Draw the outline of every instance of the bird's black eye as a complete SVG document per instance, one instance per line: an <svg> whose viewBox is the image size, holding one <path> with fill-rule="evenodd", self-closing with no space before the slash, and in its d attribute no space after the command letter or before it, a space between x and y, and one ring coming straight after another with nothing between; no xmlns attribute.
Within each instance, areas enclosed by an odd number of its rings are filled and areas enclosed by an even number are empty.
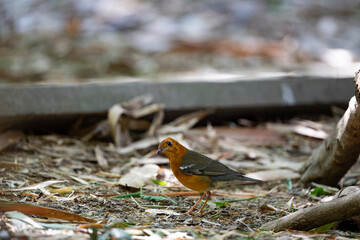
<svg viewBox="0 0 360 240"><path fill-rule="evenodd" d="M167 145L169 146L173 146L172 145L171 141L167 141Z"/></svg>

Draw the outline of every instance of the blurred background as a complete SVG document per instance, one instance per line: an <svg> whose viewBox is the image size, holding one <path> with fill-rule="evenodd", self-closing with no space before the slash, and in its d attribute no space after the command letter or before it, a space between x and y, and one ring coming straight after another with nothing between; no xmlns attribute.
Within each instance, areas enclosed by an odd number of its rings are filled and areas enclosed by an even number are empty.
<svg viewBox="0 0 360 240"><path fill-rule="evenodd" d="M144 77L154 79L158 77L178 74L213 73L270 72L279 71L283 72L302 71L320 66L328 66L338 69L351 68L354 62L359 60L360 50L360 35L358 30L360 25L360 1L346 0L315 1L305 0L245 0L241 1L229 0L190 1L176 0L170 2L163 0L146 1L140 0L101 0L97 1L83 0L72 1L66 0L15 0L0 0L0 83L59 82L85 81L90 78L107 79L116 76ZM347 74L353 74L354 70Z"/></svg>

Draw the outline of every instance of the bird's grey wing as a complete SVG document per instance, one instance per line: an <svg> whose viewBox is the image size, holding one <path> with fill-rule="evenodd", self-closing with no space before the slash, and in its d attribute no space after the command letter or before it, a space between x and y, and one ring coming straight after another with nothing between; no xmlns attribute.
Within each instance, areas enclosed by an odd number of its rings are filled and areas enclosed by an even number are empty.
<svg viewBox="0 0 360 240"><path fill-rule="evenodd" d="M199 153L189 150L184 154L182 163L180 167L180 169L183 173L191 175L198 175L217 176L229 174L233 173L237 173L226 166L216 161L215 161L208 157Z"/></svg>
<svg viewBox="0 0 360 240"><path fill-rule="evenodd" d="M262 182L261 180L245 177L242 173L235 171L220 163L215 161L208 157L193 151L189 150L184 154L182 163L180 169L184 174L193 175L204 175L209 176L213 183L226 183L226 185L229 185L231 181L252 182Z"/></svg>

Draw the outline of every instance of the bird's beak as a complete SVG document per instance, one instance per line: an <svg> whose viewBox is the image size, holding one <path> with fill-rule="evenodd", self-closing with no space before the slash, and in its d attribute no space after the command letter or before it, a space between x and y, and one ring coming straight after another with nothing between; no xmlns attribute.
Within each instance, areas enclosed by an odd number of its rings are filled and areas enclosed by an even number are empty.
<svg viewBox="0 0 360 240"><path fill-rule="evenodd" d="M156 153L158 155L160 155L163 151L163 149L158 149Z"/></svg>

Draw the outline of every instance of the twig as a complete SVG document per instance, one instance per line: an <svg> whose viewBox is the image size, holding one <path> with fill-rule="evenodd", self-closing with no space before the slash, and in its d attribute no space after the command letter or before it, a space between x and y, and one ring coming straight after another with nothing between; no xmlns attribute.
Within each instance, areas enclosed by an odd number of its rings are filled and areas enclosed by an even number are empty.
<svg viewBox="0 0 360 240"><path fill-rule="evenodd" d="M145 207L141 206L131 195L131 199L135 202L137 206L143 209L145 209Z"/></svg>

